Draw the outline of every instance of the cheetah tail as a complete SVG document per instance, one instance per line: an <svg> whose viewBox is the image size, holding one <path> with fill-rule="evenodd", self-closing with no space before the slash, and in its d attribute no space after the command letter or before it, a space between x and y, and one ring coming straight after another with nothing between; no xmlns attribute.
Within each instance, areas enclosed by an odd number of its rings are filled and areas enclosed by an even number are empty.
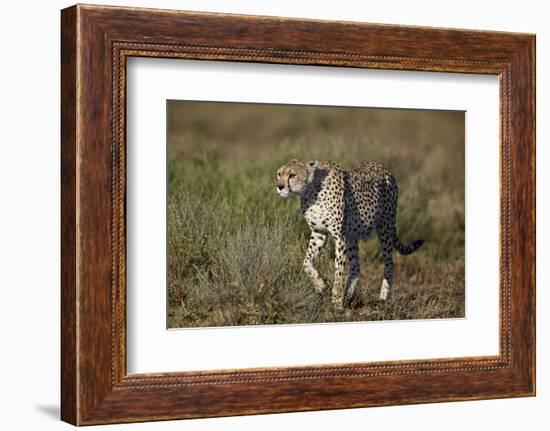
<svg viewBox="0 0 550 431"><path fill-rule="evenodd" d="M412 243L405 245L401 242L397 236L396 236L393 244L395 249L402 255L408 255L412 253L418 249L424 242L424 240L417 240L412 242Z"/></svg>

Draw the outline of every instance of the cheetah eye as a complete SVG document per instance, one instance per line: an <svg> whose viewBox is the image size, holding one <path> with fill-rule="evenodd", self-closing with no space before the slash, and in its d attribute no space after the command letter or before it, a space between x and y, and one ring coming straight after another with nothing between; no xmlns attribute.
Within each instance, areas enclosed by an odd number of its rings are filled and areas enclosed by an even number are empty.
<svg viewBox="0 0 550 431"><path fill-rule="evenodd" d="M289 175L289 179L293 178L297 175L293 173L292 173L290 174Z"/></svg>

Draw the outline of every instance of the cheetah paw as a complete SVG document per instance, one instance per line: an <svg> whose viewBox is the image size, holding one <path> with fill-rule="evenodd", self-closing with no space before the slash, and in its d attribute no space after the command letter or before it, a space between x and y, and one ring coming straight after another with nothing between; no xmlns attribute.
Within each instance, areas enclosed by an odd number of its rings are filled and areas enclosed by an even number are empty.
<svg viewBox="0 0 550 431"><path fill-rule="evenodd" d="M340 312L344 310L344 302L343 297L339 296L333 296L332 298L332 302L334 306L335 310Z"/></svg>
<svg viewBox="0 0 550 431"><path fill-rule="evenodd" d="M317 293L321 294L325 291L326 287L326 286L323 280L318 280L314 282L314 287L317 292Z"/></svg>
<svg viewBox="0 0 550 431"><path fill-rule="evenodd" d="M391 290L388 282L384 278L382 285L379 298L382 301L389 301L391 298Z"/></svg>

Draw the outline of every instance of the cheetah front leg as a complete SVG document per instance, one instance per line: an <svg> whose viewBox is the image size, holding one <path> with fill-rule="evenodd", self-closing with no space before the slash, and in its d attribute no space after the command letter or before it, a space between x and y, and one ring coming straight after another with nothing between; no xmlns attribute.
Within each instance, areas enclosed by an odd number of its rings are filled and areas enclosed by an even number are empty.
<svg viewBox="0 0 550 431"><path fill-rule="evenodd" d="M344 271L346 259L346 251L347 247L345 238L342 236L337 236L334 238L335 242L335 270L334 283L332 293L332 302L337 310L342 310L344 307Z"/></svg>
<svg viewBox="0 0 550 431"><path fill-rule="evenodd" d="M358 251L358 241L356 238L348 239L347 250L347 257L349 264L349 272L347 284L345 294L344 301L350 301L353 296L355 289L357 283L359 278L360 273L360 269Z"/></svg>
<svg viewBox="0 0 550 431"><path fill-rule="evenodd" d="M313 284L315 289L320 293L325 290L326 286L323 280L317 270L313 265L314 262L324 244L326 239L326 235L318 232L312 231L311 236L309 242L308 249L303 264L303 268L305 272L309 277Z"/></svg>

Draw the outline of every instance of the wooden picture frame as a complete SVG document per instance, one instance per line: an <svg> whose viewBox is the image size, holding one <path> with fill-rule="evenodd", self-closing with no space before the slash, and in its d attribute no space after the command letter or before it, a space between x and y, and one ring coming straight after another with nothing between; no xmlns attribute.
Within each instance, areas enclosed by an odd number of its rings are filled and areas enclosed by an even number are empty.
<svg viewBox="0 0 550 431"><path fill-rule="evenodd" d="M65 421L77 425L376 406L535 395L535 35L414 27L110 7L77 5L63 10L61 23L62 219L61 418ZM500 184L500 355L494 356L335 365L127 375L126 369L125 272L125 135L126 59L131 56L335 66L361 68L491 74L500 76Z"/></svg>

